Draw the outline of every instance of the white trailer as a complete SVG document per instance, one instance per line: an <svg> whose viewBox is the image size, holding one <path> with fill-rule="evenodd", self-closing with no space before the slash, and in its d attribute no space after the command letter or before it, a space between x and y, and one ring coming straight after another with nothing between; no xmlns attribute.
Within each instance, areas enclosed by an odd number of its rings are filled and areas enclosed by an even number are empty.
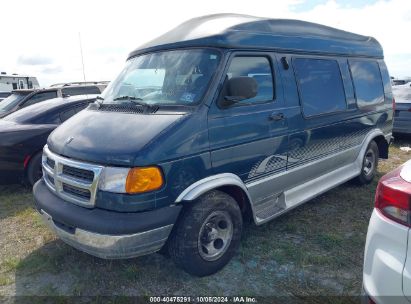
<svg viewBox="0 0 411 304"><path fill-rule="evenodd" d="M5 92L11 92L12 90L21 89L28 89L39 88L39 83L36 77L24 75L15 74L11 74L11 75L1 71L0 76L0 91Z"/></svg>

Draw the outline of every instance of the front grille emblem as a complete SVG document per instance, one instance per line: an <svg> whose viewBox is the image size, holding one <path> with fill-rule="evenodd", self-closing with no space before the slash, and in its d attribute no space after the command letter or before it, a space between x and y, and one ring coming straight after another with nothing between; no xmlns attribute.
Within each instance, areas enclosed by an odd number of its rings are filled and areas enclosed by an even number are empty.
<svg viewBox="0 0 411 304"><path fill-rule="evenodd" d="M65 145L67 145L73 141L71 140L75 139L72 137L71 137L67 138L67 140L65 141Z"/></svg>

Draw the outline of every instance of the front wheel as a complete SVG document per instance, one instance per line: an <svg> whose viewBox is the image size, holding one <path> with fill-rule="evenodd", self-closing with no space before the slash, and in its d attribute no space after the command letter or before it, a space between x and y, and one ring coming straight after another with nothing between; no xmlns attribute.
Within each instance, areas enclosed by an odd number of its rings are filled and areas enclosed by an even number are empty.
<svg viewBox="0 0 411 304"><path fill-rule="evenodd" d="M369 184L374 178L376 174L378 165L379 151L378 146L375 141L371 141L367 148L365 153L364 155L362 167L360 175L356 178L356 182L361 185Z"/></svg>
<svg viewBox="0 0 411 304"><path fill-rule="evenodd" d="M170 238L168 246L169 252L171 257L177 265L192 275L200 276L204 276L212 274L223 268L229 261L235 253L239 245L242 229L242 215L239 207L237 203L232 197L225 193L220 191L212 191L202 196L190 205L187 206L182 215Z"/></svg>

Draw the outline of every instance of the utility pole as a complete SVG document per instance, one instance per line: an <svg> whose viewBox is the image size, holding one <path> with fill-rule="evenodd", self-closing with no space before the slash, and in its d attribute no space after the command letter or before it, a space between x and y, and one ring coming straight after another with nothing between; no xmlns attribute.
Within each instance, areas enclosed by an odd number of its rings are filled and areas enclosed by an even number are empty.
<svg viewBox="0 0 411 304"><path fill-rule="evenodd" d="M78 33L79 35L79 42L80 48L81 58L82 64L83 76L84 82L86 82L85 69L84 61L83 56L83 54L82 45L80 32Z"/></svg>

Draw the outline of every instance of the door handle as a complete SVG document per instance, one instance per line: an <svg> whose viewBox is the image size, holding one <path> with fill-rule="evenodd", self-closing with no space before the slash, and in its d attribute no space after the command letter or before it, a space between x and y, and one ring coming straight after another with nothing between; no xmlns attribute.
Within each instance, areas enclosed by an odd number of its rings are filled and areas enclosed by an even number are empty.
<svg viewBox="0 0 411 304"><path fill-rule="evenodd" d="M279 121L284 119L285 117L283 113L271 113L269 117L269 120L275 121Z"/></svg>

